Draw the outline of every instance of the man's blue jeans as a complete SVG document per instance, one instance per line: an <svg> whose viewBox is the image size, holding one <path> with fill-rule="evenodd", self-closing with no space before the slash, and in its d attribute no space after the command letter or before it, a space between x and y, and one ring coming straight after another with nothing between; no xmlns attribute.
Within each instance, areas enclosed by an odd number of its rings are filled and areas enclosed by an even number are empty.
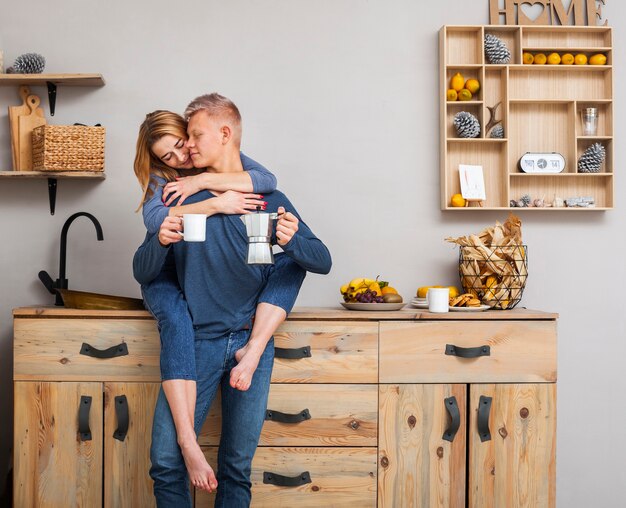
<svg viewBox="0 0 626 508"><path fill-rule="evenodd" d="M254 374L249 391L238 391L229 385L230 371L236 364L234 353L248 342L250 330L241 330L213 339L195 341L195 353L197 377L197 397L195 415L195 430L198 435L219 387L222 395L222 428L217 465L210 465L217 470L218 490L215 506L222 508L248 508L251 500L250 486L251 463L255 452L264 420L274 356L274 340L270 340ZM154 481L154 491L158 508L182 508L191 506L188 475L177 441L176 430L164 393L161 388L156 406L153 424L150 474Z"/></svg>

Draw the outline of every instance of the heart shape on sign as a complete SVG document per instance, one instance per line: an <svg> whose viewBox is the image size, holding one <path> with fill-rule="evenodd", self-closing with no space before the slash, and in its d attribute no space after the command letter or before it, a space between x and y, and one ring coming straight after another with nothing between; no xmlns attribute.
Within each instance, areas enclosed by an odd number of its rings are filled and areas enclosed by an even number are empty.
<svg viewBox="0 0 626 508"><path fill-rule="evenodd" d="M518 24L523 25L537 24L538 25L549 25L549 0L530 0L526 1L518 1ZM537 6L542 6L540 11Z"/></svg>

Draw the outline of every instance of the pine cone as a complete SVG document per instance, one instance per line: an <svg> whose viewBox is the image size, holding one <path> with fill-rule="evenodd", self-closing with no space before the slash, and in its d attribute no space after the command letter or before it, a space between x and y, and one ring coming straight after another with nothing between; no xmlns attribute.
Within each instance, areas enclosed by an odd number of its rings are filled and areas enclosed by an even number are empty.
<svg viewBox="0 0 626 508"><path fill-rule="evenodd" d="M506 64L510 62L511 57L511 53L503 41L497 37L491 34L486 34L484 41L484 50L488 63L493 64Z"/></svg>
<svg viewBox="0 0 626 508"><path fill-rule="evenodd" d="M464 138L477 138L480 134L480 124L477 118L469 112L461 111L454 115L453 124L459 137Z"/></svg>
<svg viewBox="0 0 626 508"><path fill-rule="evenodd" d="M7 73L32 74L37 74L42 73L45 67L45 59L42 55L35 53L27 53L17 57L13 65L7 71Z"/></svg>
<svg viewBox="0 0 626 508"><path fill-rule="evenodd" d="M489 135L490 138L504 138L504 132L503 127L501 123L499 123L492 128Z"/></svg>
<svg viewBox="0 0 626 508"><path fill-rule="evenodd" d="M578 172L583 173L596 173L600 171L601 166L605 159L606 153L605 147L599 143L594 143L586 149L578 161Z"/></svg>

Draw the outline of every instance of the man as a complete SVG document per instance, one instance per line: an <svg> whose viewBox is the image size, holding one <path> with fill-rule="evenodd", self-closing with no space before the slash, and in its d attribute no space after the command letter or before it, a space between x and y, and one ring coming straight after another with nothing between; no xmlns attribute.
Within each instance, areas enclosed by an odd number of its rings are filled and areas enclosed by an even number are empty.
<svg viewBox="0 0 626 508"><path fill-rule="evenodd" d="M222 396L222 432L219 450L217 479L208 477L209 491L217 489L216 506L229 508L248 507L250 503L250 482L251 464L264 420L273 361L273 333L291 310L304 276L304 270L324 274L330 272L331 260L328 250L299 217L295 209L283 193L277 191L266 196L266 212L278 212L280 216L276 226L276 241L285 252L277 255L275 265L247 265L247 235L239 216L217 214L206 219L207 239L204 243L180 242L181 218L169 217L164 221L158 234L143 243L134 258L134 272L138 282L145 283L158 272L169 249L173 248L179 281L184 292L194 324L196 368L198 374L195 431L199 432L218 388ZM241 118L238 109L230 100L216 93L196 98L184 113L188 121L188 145L194 165L214 172L243 171L240 158ZM158 507L176 507L191 506L186 469L176 438L176 431L166 399L161 392L157 402L153 426L150 473L154 481L154 491ZM213 193L202 191L186 199L190 203L214 197Z"/></svg>

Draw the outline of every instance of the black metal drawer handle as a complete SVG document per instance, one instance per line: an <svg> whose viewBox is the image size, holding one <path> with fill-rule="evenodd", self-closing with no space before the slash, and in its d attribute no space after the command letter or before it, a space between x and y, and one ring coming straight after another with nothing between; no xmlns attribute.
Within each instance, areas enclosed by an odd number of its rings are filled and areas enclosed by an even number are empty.
<svg viewBox="0 0 626 508"><path fill-rule="evenodd" d="M451 423L449 427L445 431L442 437L445 441L453 442L454 438L460 427L460 413L457 401L455 396L451 396L451 397L444 399L446 409L449 414L451 419Z"/></svg>
<svg viewBox="0 0 626 508"><path fill-rule="evenodd" d="M80 354L96 358L103 359L108 359L116 357L128 355L128 349L126 343L120 343L119 345L113 346L105 350L100 350L92 346L87 343L83 343L80 350Z"/></svg>
<svg viewBox="0 0 626 508"><path fill-rule="evenodd" d="M113 435L114 438L120 441L124 441L129 427L129 411L127 398L125 395L115 396L115 410L117 418L118 426Z"/></svg>
<svg viewBox="0 0 626 508"><path fill-rule="evenodd" d="M80 402L78 414L78 425L79 437L81 441L88 441L92 439L89 424L89 417L92 398L91 396L87 396L81 395Z"/></svg>
<svg viewBox="0 0 626 508"><path fill-rule="evenodd" d="M293 349L285 348L275 348L275 358L288 359L295 359L310 358L312 355L310 346L305 346L300 348L291 348Z"/></svg>
<svg viewBox="0 0 626 508"><path fill-rule="evenodd" d="M483 396L481 395L479 400L477 428L479 433L480 440L483 442L491 440L491 436L489 426L489 420L490 410L492 402L492 397Z"/></svg>
<svg viewBox="0 0 626 508"><path fill-rule="evenodd" d="M460 357L463 358L475 358L483 356L490 356L490 345L485 345L477 347L467 348L457 346L450 344L446 344L445 354L447 355Z"/></svg>
<svg viewBox="0 0 626 508"><path fill-rule="evenodd" d="M306 408L298 413L294 414L283 413L275 410L267 409L265 419L266 420L283 423L292 424L299 423L303 421L311 419L310 411Z"/></svg>
<svg viewBox="0 0 626 508"><path fill-rule="evenodd" d="M308 471L305 471L294 477L289 477L280 475L272 472L263 472L263 484L270 484L282 487L297 487L311 482L311 478Z"/></svg>

